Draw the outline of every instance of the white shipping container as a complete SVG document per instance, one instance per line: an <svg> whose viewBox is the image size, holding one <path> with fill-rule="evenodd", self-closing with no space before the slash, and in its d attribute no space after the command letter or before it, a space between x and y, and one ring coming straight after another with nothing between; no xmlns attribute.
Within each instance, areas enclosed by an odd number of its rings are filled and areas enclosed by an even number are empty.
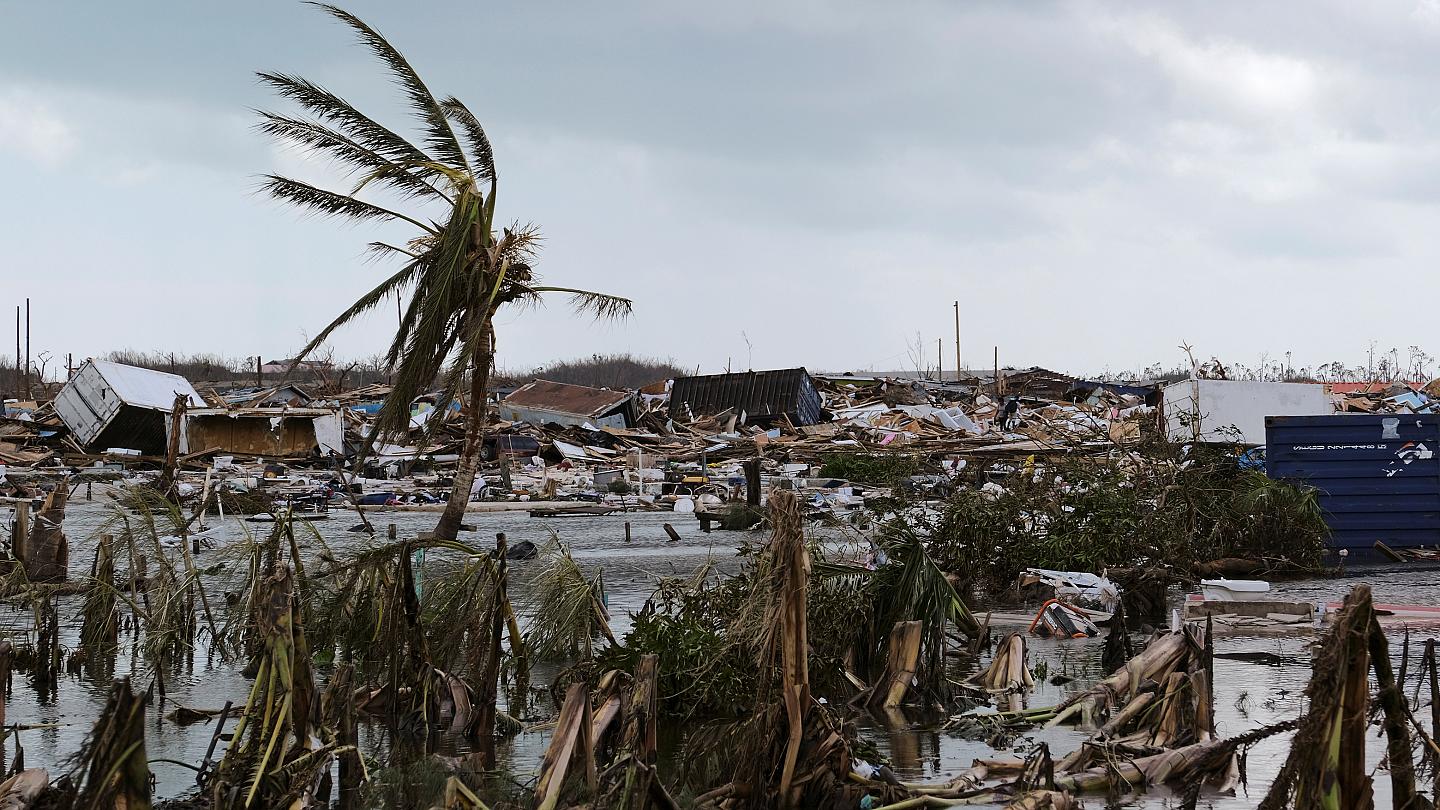
<svg viewBox="0 0 1440 810"><path fill-rule="evenodd" d="M1330 415L1335 410L1323 384L1242 381L1196 379L1174 383L1163 388L1163 407L1167 434L1173 441L1234 442L1249 445L1265 444L1265 416L1284 416Z"/></svg>

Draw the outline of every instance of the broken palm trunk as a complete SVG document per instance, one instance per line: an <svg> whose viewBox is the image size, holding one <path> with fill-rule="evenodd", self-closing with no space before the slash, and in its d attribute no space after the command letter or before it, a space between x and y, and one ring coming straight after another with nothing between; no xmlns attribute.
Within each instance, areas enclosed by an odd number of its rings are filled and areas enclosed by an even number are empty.
<svg viewBox="0 0 1440 810"><path fill-rule="evenodd" d="M111 536L103 533L99 538L92 575L94 585L86 591L82 612L82 627L80 637L80 646L88 662L98 661L113 649L118 635L118 616L115 583L115 572Z"/></svg>
<svg viewBox="0 0 1440 810"><path fill-rule="evenodd" d="M258 628L266 646L250 697L234 731L230 745L213 776L211 794L214 808L301 806L323 802L319 790L334 753L335 743L321 744L312 731L312 707L317 699L314 680L290 568L282 566L263 583L263 603Z"/></svg>
<svg viewBox="0 0 1440 810"><path fill-rule="evenodd" d="M23 563L26 575L30 581L48 583L66 581L69 553L68 541L62 527L67 499L67 491L64 486L57 486L48 496L35 516L25 544Z"/></svg>
<svg viewBox="0 0 1440 810"><path fill-rule="evenodd" d="M738 769L731 782L698 798L695 806L801 807L826 806L838 801L853 805L846 782L851 766L849 745L837 722L811 697L808 664L809 651L807 621L808 586L811 562L803 531L803 516L793 492L775 490L769 498L769 513L773 534L765 553L767 610L759 645L759 703L737 755ZM778 690L779 706L771 701Z"/></svg>
<svg viewBox="0 0 1440 810"><path fill-rule="evenodd" d="M777 494L777 499L772 503L771 520L774 531L771 547L777 593L772 605L772 616L778 620L781 654L781 685L788 725L788 737L778 790L780 807L785 808L798 806L800 795L795 786L796 768L803 738L805 721L811 702L808 661L807 606L810 560L803 533L803 517L793 493Z"/></svg>
<svg viewBox="0 0 1440 810"><path fill-rule="evenodd" d="M1188 626L1179 632L1160 635L1144 650L1107 678L1085 691L1073 696L1060 705L1049 725L1077 721L1086 726L1095 727L1114 708L1129 702L1148 689L1149 685L1164 683L1172 672L1183 672L1199 660L1203 647L1203 630L1193 626Z"/></svg>
<svg viewBox="0 0 1440 810"><path fill-rule="evenodd" d="M655 766L658 755L657 716L657 679L658 655L643 655L636 667L629 700L625 708L625 721L620 742L621 755L628 759L619 800L614 806L628 810L642 810L654 804L664 807L673 805L657 777Z"/></svg>
<svg viewBox="0 0 1440 810"><path fill-rule="evenodd" d="M145 703L131 691L129 678L120 678L113 686L110 697L78 759L78 771L71 780L61 780L47 794L47 800L54 799L54 806L86 808L125 808L129 810L147 810L151 807L150 778L145 745Z"/></svg>
<svg viewBox="0 0 1440 810"><path fill-rule="evenodd" d="M1025 637L1019 633L1011 633L997 646L995 655L991 663L985 670L973 677L971 681L992 692L1006 692L1027 690L1033 687L1034 680L1027 663L1027 647Z"/></svg>
<svg viewBox="0 0 1440 810"><path fill-rule="evenodd" d="M1163 785L1207 783L1218 791L1232 790L1238 782L1239 771L1235 756L1242 747L1294 727L1293 723L1288 722L1262 728L1236 738L1196 743L1137 758L1119 758L1085 769L1057 775L1055 779L1056 789L1075 793L1087 793L1109 791L1119 787L1139 787Z"/></svg>
<svg viewBox="0 0 1440 810"><path fill-rule="evenodd" d="M577 757L583 770L588 791L592 796L599 787L595 761L593 728L588 689L585 683L579 682L570 686L560 713L555 730L541 764L540 773L535 790L535 804L538 810L553 810L558 807L570 769Z"/></svg>
<svg viewBox="0 0 1440 810"><path fill-rule="evenodd" d="M1319 807L1334 808L1370 807L1373 803L1373 787L1364 762L1370 694L1368 673L1373 663L1379 690L1379 701L1388 742L1387 750L1392 788L1392 806L1398 810L1430 810L1431 802L1416 790L1409 727L1413 724L1417 732L1423 734L1407 707L1391 670L1388 644L1375 616L1369 586L1354 586L1315 659L1313 675L1306 692L1310 707L1300 721L1289 755L1260 806L1261 810Z"/></svg>
<svg viewBox="0 0 1440 810"><path fill-rule="evenodd" d="M896 623L889 637L886 668L876 687L872 692L868 703L871 707L894 708L899 706L912 686L918 669L923 635L923 623L918 621Z"/></svg>

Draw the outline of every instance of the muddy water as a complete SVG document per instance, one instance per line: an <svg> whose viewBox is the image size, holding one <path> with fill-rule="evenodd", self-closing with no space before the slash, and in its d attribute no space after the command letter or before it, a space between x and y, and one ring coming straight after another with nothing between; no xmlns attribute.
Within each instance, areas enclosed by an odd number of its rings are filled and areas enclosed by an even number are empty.
<svg viewBox="0 0 1440 810"><path fill-rule="evenodd" d="M470 515L477 531L465 537L477 545L489 545L495 532L505 532L512 544L526 539L541 544L556 531L586 569L602 568L617 634L629 626L629 612L641 608L659 576L686 575L710 560L721 573L735 569L734 547L748 536L723 532L702 534L693 516L663 513L535 519L521 512ZM1310 674L1308 645L1316 638L1309 630L1280 635L1237 635L1217 637L1216 654L1245 653L1253 660L1215 660L1217 725L1222 737L1298 716ZM1068 728L1038 729L1021 734L1002 750L939 728L938 720L900 717L861 724L862 731L906 781L942 781L968 767L975 757L1011 756L1044 741L1057 756L1075 748L1084 735ZM61 771L82 742L106 700L109 685L63 673L56 693L41 700L25 675L17 674L5 722L54 726L18 734L27 765ZM185 672L166 681L166 700L151 703L146 750L152 759L200 763L212 739L213 722L181 727L163 718L178 705L217 709L228 700L243 705L251 685L233 666L209 661L202 650ZM1436 604L1440 593L1434 573L1376 572L1368 576L1277 584L1278 598L1339 599L1357 581L1372 585L1377 601ZM1027 699L1030 706L1052 705L1100 677L1100 641L1032 641L1032 663L1043 662L1050 677L1060 673L1074 680L1060 686L1043 683ZM206 581L211 598L240 586L245 564L225 557L224 548L249 533L264 534L269 526L213 519L198 565L222 568ZM1264 794L1288 749L1288 736L1282 734L1253 747L1247 761L1248 788L1233 796L1203 795L1198 807L1252 808ZM97 488L95 503L73 502L65 525L72 542L72 574L87 574L95 545L91 536L106 516ZM549 739L547 730L522 734L501 747L502 762L521 780L531 777ZM360 523L353 513L341 511L314 526L337 553L360 544L364 535L346 530ZM181 796L194 789L194 771L169 762L153 762L159 797ZM381 531L393 522L402 537L432 528L436 515L424 513L371 513L371 519ZM78 599L61 605L63 645L72 647L78 634ZM0 616L0 632L19 636L29 627L29 614ZM360 739L374 757L384 758L385 734L370 728ZM1149 795L1135 806L1168 807L1179 803L1166 795ZM1390 806L1384 771L1376 772L1378 807ZM1412 639L1440 636L1440 627L1411 624ZM1368 754L1372 767L1381 761L1384 739L1371 739ZM116 664L116 676L131 674L132 662L123 650ZM668 522L682 535L682 543L669 543L662 526ZM523 600L523 563L517 563L516 600ZM135 674L138 689L149 685L152 677L143 668ZM1400 625L1391 625L1396 661ZM624 523L631 522L631 542L624 541ZM13 741L3 755L6 764L14 755Z"/></svg>

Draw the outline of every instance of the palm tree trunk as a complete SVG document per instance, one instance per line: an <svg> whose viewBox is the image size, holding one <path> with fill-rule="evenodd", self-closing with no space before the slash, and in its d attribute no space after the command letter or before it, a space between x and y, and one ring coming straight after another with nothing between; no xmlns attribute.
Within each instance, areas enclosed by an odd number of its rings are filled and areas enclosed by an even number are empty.
<svg viewBox="0 0 1440 810"><path fill-rule="evenodd" d="M479 467L488 412L487 390L490 371L493 364L493 312L487 312L472 362L470 393L466 411L466 433L453 481L450 497L434 531L434 537L439 540L453 540L457 537L474 480Z"/></svg>

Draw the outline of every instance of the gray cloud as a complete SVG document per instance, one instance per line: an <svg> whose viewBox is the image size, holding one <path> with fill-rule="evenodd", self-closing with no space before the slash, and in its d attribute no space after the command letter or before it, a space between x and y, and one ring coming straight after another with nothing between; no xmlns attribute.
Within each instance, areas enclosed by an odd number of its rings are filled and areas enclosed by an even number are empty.
<svg viewBox="0 0 1440 810"><path fill-rule="evenodd" d="M916 334L950 341L950 300L963 300L966 355L1074 369L1128 368L1171 357L1182 338L1205 354L1358 357L1372 338L1387 346L1424 342L1410 321L1394 317L1394 290L1435 298L1440 287L1423 268L1440 259L1430 223L1439 186L1440 3L1209 4L864 2L536 4L480 5L441 0L408 11L373 0L352 5L404 49L436 89L466 98L497 141L504 217L540 223L548 238L541 266L550 278L634 295L638 314L627 324L599 327L575 320L559 305L507 318L501 344L505 363L522 368L559 356L621 350L669 356L713 370L754 351L755 365L895 366ZM253 175L278 168L326 179L334 175L273 148L251 132L249 108L278 106L252 78L259 68L300 72L397 121L403 113L380 71L341 29L304 5L279 0L224 6L167 0L145 5L0 2L0 169L6 178L7 264L45 272L0 286L69 316L36 336L55 352L95 353L123 345L285 355L383 270L360 261L364 242L386 232L306 220L253 194ZM391 316L380 314L336 339L340 354L377 352ZM75 183L104 197L78 239L54 213L73 204ZM71 281L62 299L48 279L55 273ZM1344 320L1315 317L1343 302Z"/></svg>

